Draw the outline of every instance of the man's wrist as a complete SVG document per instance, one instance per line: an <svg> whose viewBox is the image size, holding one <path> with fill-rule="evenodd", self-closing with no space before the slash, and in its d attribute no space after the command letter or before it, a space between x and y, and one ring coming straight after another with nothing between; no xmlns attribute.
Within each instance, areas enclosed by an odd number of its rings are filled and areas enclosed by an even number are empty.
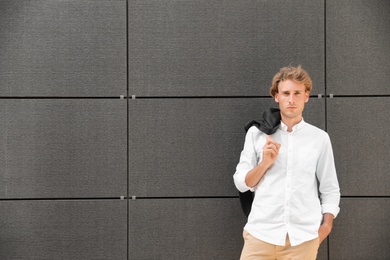
<svg viewBox="0 0 390 260"><path fill-rule="evenodd" d="M331 229L332 229L334 217L334 215L330 213L324 213L323 218L322 225L329 227Z"/></svg>

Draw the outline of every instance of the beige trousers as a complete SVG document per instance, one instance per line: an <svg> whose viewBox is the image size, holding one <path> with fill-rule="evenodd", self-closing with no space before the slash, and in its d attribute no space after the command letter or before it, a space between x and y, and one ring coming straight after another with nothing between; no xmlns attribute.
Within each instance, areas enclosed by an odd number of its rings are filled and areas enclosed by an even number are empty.
<svg viewBox="0 0 390 260"><path fill-rule="evenodd" d="M244 246L242 251L240 260L315 260L316 258L319 246L319 238L305 242L299 245L295 246L291 246L288 236L286 238L286 246L278 246L267 243L260 240L254 237L244 230L243 234L244 242Z"/></svg>

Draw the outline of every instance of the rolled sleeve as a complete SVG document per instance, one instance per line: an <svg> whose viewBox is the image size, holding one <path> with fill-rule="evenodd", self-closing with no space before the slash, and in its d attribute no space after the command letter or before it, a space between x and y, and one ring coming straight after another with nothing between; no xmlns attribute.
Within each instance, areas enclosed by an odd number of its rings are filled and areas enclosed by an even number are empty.
<svg viewBox="0 0 390 260"><path fill-rule="evenodd" d="M236 172L236 174L234 176L234 182L237 189L241 192L245 192L249 190L253 191L255 190L247 186L245 180L246 174Z"/></svg>
<svg viewBox="0 0 390 260"><path fill-rule="evenodd" d="M322 209L322 214L329 213L331 213L334 217L335 218L336 218L340 210L340 209L337 205L333 204L323 204L321 205Z"/></svg>

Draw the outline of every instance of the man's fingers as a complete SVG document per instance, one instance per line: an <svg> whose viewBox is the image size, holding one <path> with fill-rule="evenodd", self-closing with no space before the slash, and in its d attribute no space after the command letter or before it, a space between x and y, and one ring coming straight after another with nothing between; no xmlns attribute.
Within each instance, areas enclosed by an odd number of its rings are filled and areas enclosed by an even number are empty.
<svg viewBox="0 0 390 260"><path fill-rule="evenodd" d="M271 144L267 144L264 148L267 152L267 150L271 152L276 155L278 154L280 149L280 144L278 147L278 145L274 143L269 143Z"/></svg>
<svg viewBox="0 0 390 260"><path fill-rule="evenodd" d="M276 150L274 151L278 151L280 149L281 145L282 144L280 144L275 141L268 135L266 135L267 142L265 143L270 147L275 147Z"/></svg>

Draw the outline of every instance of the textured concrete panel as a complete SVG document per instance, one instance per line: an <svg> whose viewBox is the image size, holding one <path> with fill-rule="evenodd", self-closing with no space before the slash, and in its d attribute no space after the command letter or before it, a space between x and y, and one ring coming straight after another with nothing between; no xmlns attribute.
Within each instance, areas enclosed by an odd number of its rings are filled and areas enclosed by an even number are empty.
<svg viewBox="0 0 390 260"><path fill-rule="evenodd" d="M126 259L127 251L127 214L126 210L127 204L125 200L110 201L0 201L0 225L1 229L0 242L0 259L6 259Z"/></svg>
<svg viewBox="0 0 390 260"><path fill-rule="evenodd" d="M390 51L389 47L390 37L390 5L388 0L374 0L370 1L362 0L328 0L326 3L326 19L327 23L326 27L327 51L327 83L328 93L348 95L380 95L384 94L389 95L390 91L388 79L388 73L390 70Z"/></svg>
<svg viewBox="0 0 390 260"><path fill-rule="evenodd" d="M355 196L390 196L390 176L388 173L388 166L390 155L390 141L388 105L390 102L390 97L360 97L358 98L334 98L328 100L328 131L332 139L332 143L334 148L336 165L342 195Z"/></svg>
<svg viewBox="0 0 390 260"><path fill-rule="evenodd" d="M236 1L222 0L175 1L134 0L129 2L128 10L129 14L129 95L148 96L247 96L268 95L268 88L275 73L283 66L302 64L312 76L315 83L314 93L324 93L324 5L322 1L305 0L301 1L287 1L283 0L269 1L260 1L242 0Z"/></svg>
<svg viewBox="0 0 390 260"><path fill-rule="evenodd" d="M203 99L141 99L131 100L129 104L130 159L130 194L138 196L164 197L169 196L218 196L237 195L232 179L244 142L245 135L244 126L249 120L260 118L265 107L276 106L276 104L272 99L240 98L221 99L217 98L207 98ZM308 103L305 120L322 128L324 124L324 99L313 99Z"/></svg>
<svg viewBox="0 0 390 260"><path fill-rule="evenodd" d="M62 99L58 100L32 99L28 100L20 99L12 100L1 100L0 151L0 198L51 198L106 197L126 195L127 174L126 170L127 154L126 136L127 132L126 119L126 100Z"/></svg>
<svg viewBox="0 0 390 260"><path fill-rule="evenodd" d="M360 260L372 259L373 260L379 260L390 259L390 246L389 248L390 235L388 226L389 220L390 198L343 198L341 201L341 211L339 215L335 220L329 243L330 249L330 259L345 260L353 259Z"/></svg>
<svg viewBox="0 0 390 260"><path fill-rule="evenodd" d="M32 1L24 0L17 1L0 1L0 96L117 96L126 94L126 1L104 0L100 1L88 0L51 1L41 0Z"/></svg>
<svg viewBox="0 0 390 260"><path fill-rule="evenodd" d="M303 117L306 122L311 124L323 130L325 130L325 98L310 97L309 102L305 104L305 107L303 113Z"/></svg>
<svg viewBox="0 0 390 260"><path fill-rule="evenodd" d="M239 259L243 243L242 234L242 229L246 221L245 217L241 210L238 198L224 199L206 199L158 199L152 200L148 199L130 200L130 239L129 243L130 247L129 259L135 259L139 260L146 259L218 259Z"/></svg>

